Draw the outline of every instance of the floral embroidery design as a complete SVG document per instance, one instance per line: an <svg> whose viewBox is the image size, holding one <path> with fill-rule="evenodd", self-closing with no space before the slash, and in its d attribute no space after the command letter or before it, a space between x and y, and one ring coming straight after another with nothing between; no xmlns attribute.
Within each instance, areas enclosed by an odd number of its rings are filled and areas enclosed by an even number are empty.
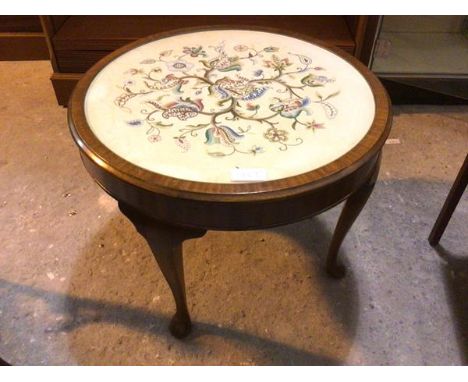
<svg viewBox="0 0 468 382"><path fill-rule="evenodd" d="M288 132L284 130L280 130L276 128L273 127L268 129L264 135L265 138L272 142L282 142L287 141L288 137L287 139Z"/></svg>
<svg viewBox="0 0 468 382"><path fill-rule="evenodd" d="M205 51L203 50L202 46L197 46L199 47L184 47L183 52L184 53L189 55L192 57L200 57L198 56L206 57L207 55Z"/></svg>
<svg viewBox="0 0 468 382"><path fill-rule="evenodd" d="M182 72L189 71L193 66L193 64L183 60L178 60L174 61L166 62L167 67L170 71L177 72Z"/></svg>
<svg viewBox="0 0 468 382"><path fill-rule="evenodd" d="M118 108L133 113L138 106L141 118L129 118L125 123L136 130L146 125L147 142L157 143L162 141L161 131L171 134L175 145L184 153L192 149L190 141L202 139L208 154L214 157L223 157L235 154L258 155L275 148L280 151L302 144L305 139L313 139L309 132L326 128L326 120L335 118L339 111L329 100L339 95L339 91L326 91L334 79L326 74L326 69L316 64L312 58L301 54L283 51L277 47L267 46L260 50L244 44L235 44L229 49L222 43L216 46L188 46L157 52L139 63L143 67L129 68L123 73L129 77L120 88L124 91L113 101ZM248 138L253 136L257 137L255 144ZM318 118L317 110L321 110L322 118Z"/></svg>
<svg viewBox="0 0 468 382"><path fill-rule="evenodd" d="M203 104L201 98L193 101L188 98L185 101L182 97L179 100L162 105L158 104L157 102L149 101L148 102L158 109L163 111L162 116L167 119L171 117L175 117L183 121L187 120L187 119L196 117L203 108Z"/></svg>

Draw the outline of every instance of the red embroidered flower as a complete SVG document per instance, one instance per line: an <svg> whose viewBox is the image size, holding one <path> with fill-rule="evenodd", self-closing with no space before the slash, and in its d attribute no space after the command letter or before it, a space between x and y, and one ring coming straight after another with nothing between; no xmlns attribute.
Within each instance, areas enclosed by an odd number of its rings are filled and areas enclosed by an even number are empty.
<svg viewBox="0 0 468 382"><path fill-rule="evenodd" d="M309 129L315 130L316 129L321 129L325 128L325 125L322 123L318 123L314 121L310 122L307 122L306 124L306 128Z"/></svg>
<svg viewBox="0 0 468 382"><path fill-rule="evenodd" d="M152 143L158 142L162 139L160 135L154 134L147 136L148 141L150 141Z"/></svg>
<svg viewBox="0 0 468 382"><path fill-rule="evenodd" d="M194 101L189 99L180 99L180 100L166 104L165 106L165 110L162 114L163 117L167 119L171 117L176 117L180 120L184 121L190 118L196 117L199 111L203 110L203 104L201 98Z"/></svg>

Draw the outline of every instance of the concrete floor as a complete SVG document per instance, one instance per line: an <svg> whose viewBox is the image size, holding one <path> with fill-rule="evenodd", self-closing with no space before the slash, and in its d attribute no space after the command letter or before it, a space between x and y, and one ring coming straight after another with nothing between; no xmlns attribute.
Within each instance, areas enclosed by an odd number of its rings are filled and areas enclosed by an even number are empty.
<svg viewBox="0 0 468 382"><path fill-rule="evenodd" d="M67 128L65 110L57 105L49 79L52 70L48 62L1 62L0 67L0 317L0 356L14 365L130 365L186 365L459 365L468 363L468 198L463 197L444 235L438 252L429 246L426 239L468 149L468 107L397 107L391 137L400 139L401 143L385 146L381 173L373 195L342 246L342 256L348 267L348 276L340 282L326 278L322 262L341 206L308 221L275 229L246 232L209 232L205 237L187 242L185 262L189 304L194 324L193 332L183 343L171 337L165 328L173 310L173 300L147 245L116 208L116 203L94 184L83 168Z"/></svg>

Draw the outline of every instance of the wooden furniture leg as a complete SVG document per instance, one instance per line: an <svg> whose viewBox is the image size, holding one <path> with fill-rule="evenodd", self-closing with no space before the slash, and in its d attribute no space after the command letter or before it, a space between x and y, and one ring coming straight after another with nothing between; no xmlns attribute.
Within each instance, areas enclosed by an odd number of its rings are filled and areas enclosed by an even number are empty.
<svg viewBox="0 0 468 382"><path fill-rule="evenodd" d="M182 245L184 240L203 236L207 230L190 229L171 226L158 222L125 203L119 202L119 207L121 211L134 225L139 233L146 239L161 270L173 294L176 307L176 312L171 321L169 327L170 331L175 338L182 338L188 335L191 329L191 322L186 300L186 296L183 263L183 256Z"/></svg>
<svg viewBox="0 0 468 382"><path fill-rule="evenodd" d="M435 223L432 229L428 239L431 246L435 246L439 243L440 239L444 232L456 207L458 204L468 184L468 153L459 172L443 206Z"/></svg>
<svg viewBox="0 0 468 382"><path fill-rule="evenodd" d="M338 278L344 277L346 270L344 266L338 262L338 253L345 236L365 205L373 189L378 176L380 165L380 154L368 180L364 185L348 197L341 213L334 232L329 249L326 261L326 271L331 277Z"/></svg>
<svg viewBox="0 0 468 382"><path fill-rule="evenodd" d="M0 359L0 366L11 366L10 364L5 361L1 358Z"/></svg>

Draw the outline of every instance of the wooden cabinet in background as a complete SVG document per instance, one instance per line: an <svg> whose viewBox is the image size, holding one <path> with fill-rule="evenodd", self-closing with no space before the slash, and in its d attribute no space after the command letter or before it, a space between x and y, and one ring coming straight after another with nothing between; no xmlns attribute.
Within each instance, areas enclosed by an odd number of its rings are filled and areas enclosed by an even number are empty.
<svg viewBox="0 0 468 382"><path fill-rule="evenodd" d="M332 45L339 47L361 59L366 63L366 48L364 44L366 38L368 26L372 26L371 17L367 16L41 16L41 21L46 35L52 64L54 71L51 78L57 98L59 104L65 106L74 87L81 75L100 59L120 47L139 38L152 34L187 27L224 25L241 26L255 26L274 27L289 31L296 32L320 39Z"/></svg>
<svg viewBox="0 0 468 382"><path fill-rule="evenodd" d="M38 16L6 16L0 15L0 61L10 60L14 61L21 60L47 60L49 56L46 43L45 36L41 27L41 23Z"/></svg>

